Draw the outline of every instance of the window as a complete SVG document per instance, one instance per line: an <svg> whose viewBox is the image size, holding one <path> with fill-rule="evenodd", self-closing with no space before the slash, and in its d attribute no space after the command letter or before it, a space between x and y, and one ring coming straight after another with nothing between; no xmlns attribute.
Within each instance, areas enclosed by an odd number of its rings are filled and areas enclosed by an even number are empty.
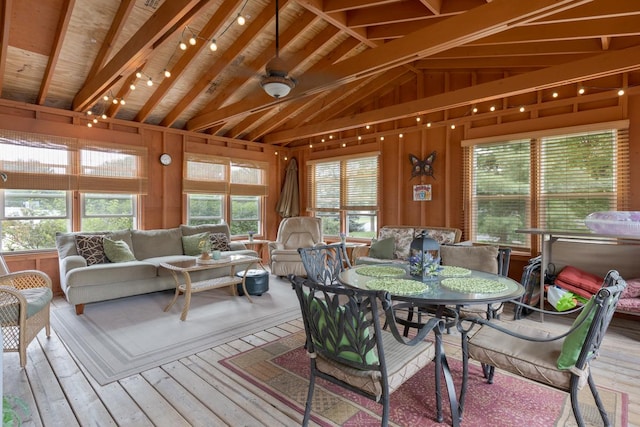
<svg viewBox="0 0 640 427"><path fill-rule="evenodd" d="M146 193L146 152L145 148L70 138L0 130L0 151L4 154L0 160L0 169L6 174L7 180L0 182L0 198L2 209L0 216L0 236L2 240L2 251L20 251L55 248L55 233L72 231L74 223L80 224L83 230L109 230L136 227L137 194ZM79 209L71 202L77 195L80 199Z"/></svg>
<svg viewBox="0 0 640 427"><path fill-rule="evenodd" d="M529 234L515 233L516 229L534 227L570 231L587 231L584 220L589 213L597 211L624 210L628 207L629 187L628 140L626 129L611 129L575 131L554 135L549 132L526 139L518 139L483 143L465 142L465 177L467 197L469 208L465 219L472 242L491 243L526 248L530 247Z"/></svg>
<svg viewBox="0 0 640 427"><path fill-rule="evenodd" d="M376 236L377 228L378 198L378 153L355 157L350 157L324 161L312 161L307 163L308 210L313 212L316 217L322 218L323 230L323 235L337 237L341 232L353 237L372 238Z"/></svg>
<svg viewBox="0 0 640 427"><path fill-rule="evenodd" d="M225 222L229 224L231 236L247 236L250 230L258 234L262 234L263 200L267 193L268 188L266 184L267 170L267 163L233 159L190 153L185 154L185 178L183 182L183 189L187 195L187 224L221 223Z"/></svg>

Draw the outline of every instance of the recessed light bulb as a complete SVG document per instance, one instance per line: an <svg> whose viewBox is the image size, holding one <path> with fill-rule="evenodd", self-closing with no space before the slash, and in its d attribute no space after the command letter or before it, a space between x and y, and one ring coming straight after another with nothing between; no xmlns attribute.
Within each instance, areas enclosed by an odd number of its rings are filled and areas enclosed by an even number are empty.
<svg viewBox="0 0 640 427"><path fill-rule="evenodd" d="M237 21L238 25L244 25L246 22L245 18L241 15L239 14L237 18Z"/></svg>

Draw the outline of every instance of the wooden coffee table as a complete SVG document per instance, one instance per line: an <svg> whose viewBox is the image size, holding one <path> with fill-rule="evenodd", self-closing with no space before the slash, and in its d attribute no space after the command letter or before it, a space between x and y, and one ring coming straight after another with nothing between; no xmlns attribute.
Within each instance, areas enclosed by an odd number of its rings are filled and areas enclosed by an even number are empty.
<svg viewBox="0 0 640 427"><path fill-rule="evenodd" d="M250 302L253 303L245 284L246 272L252 264L261 262L260 258L246 255L233 255L229 257L224 257L219 260L212 260L205 263L197 262L195 259L186 261L170 262L161 263L160 266L170 271L176 283L176 290L173 298L164 310L166 312L174 305L181 293L185 294L185 300L180 319L185 321L190 307L191 295L198 292L225 287L231 287L235 296L237 293L236 285L241 283L245 295ZM198 281L191 281L190 272L205 270L213 270L227 267L231 267L230 275ZM245 275L242 277L235 277L235 267L238 265L245 265ZM180 280L179 273L182 274L183 281Z"/></svg>

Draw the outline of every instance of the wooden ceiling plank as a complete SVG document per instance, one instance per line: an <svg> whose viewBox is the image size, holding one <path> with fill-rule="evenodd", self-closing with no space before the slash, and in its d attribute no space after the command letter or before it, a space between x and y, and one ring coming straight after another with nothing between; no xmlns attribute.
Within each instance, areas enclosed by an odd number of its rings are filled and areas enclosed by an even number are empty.
<svg viewBox="0 0 640 427"><path fill-rule="evenodd" d="M426 7L435 15L439 15L441 12L442 4L442 0L420 0L421 3Z"/></svg>
<svg viewBox="0 0 640 427"><path fill-rule="evenodd" d="M475 8L464 14L454 16L444 21L362 53L333 65L322 82L302 83L292 92L291 97L305 96L344 84L350 81L383 71L484 37L490 34L503 31L511 25L518 25L567 8L577 6L587 1L581 0L541 0L534 2L513 2L509 0L497 0L483 6ZM240 102L203 115L195 116L187 122L187 130L202 129L221 120L255 111L274 102L264 97L251 102Z"/></svg>
<svg viewBox="0 0 640 427"><path fill-rule="evenodd" d="M167 93L176 83L180 77L191 63L195 60L202 50L210 48L206 42L199 44L183 53L170 71L171 77L164 79L139 111L135 118L135 121L144 122L154 109L162 100ZM235 13L242 0L238 0L234 2L223 2L198 34L199 37L206 40L210 40L222 27L231 15Z"/></svg>
<svg viewBox="0 0 640 427"><path fill-rule="evenodd" d="M3 86L6 67L6 63L9 39L11 14L12 12L13 0L5 0L0 5L0 22L2 26L0 30L0 93L2 93Z"/></svg>
<svg viewBox="0 0 640 427"><path fill-rule="evenodd" d="M599 38L603 36L614 36L619 37L628 36L632 36L640 34L640 15L624 16L583 21L578 24L570 25L565 23L551 24L529 25L513 28L501 34L497 34L469 43L473 45L511 43L536 42L592 38Z"/></svg>
<svg viewBox="0 0 640 427"><path fill-rule="evenodd" d="M210 0L174 0L164 2L157 10L98 73L88 79L73 100L73 111L81 111L97 99L97 97L117 81L127 68L134 67L145 59L150 54L153 43L160 38L184 15L194 8L203 8Z"/></svg>
<svg viewBox="0 0 640 427"><path fill-rule="evenodd" d="M565 11L549 17L536 21L539 23L559 23L563 22L575 25L577 21L600 18L640 14L640 9L637 0L618 0L614 1L608 0L595 0L590 3L571 10Z"/></svg>
<svg viewBox="0 0 640 427"><path fill-rule="evenodd" d="M53 47L50 54L40 87L36 102L39 105L43 105L45 101L51 82L55 68L59 58L63 43L69 24L75 3L75 0L65 0L62 6L59 19L55 38L53 41Z"/></svg>
<svg viewBox="0 0 640 427"><path fill-rule="evenodd" d="M377 46L377 42L370 41L367 37L365 29L360 28L356 29L350 28L347 23L347 16L346 12L326 13L322 7L322 2L315 0L296 0L299 4L329 23L333 25L345 33L365 44L371 47Z"/></svg>
<svg viewBox="0 0 640 427"><path fill-rule="evenodd" d="M234 42L211 67L207 68L205 72L175 106L164 118L160 123L165 126L171 126L179 117L211 83L217 76L239 56L248 45L258 37L263 30L275 20L274 9L276 1L272 0L251 23L248 27ZM286 6L287 0L283 0L279 5L280 9Z"/></svg>
<svg viewBox="0 0 640 427"><path fill-rule="evenodd" d="M340 12L357 9L366 8L373 6L380 5L385 5L389 6L399 2L399 0L379 0L375 1L369 0L325 0L323 3L323 10L328 13Z"/></svg>
<svg viewBox="0 0 640 427"><path fill-rule="evenodd" d="M305 11L301 17L299 18L280 35L280 49L284 51L289 44L296 41L300 37L302 37L306 29L314 25L320 18L310 12ZM238 90L246 84L255 82L253 76L245 75L247 76L238 75L215 96L211 100L207 105L198 112L198 114L203 114L217 109ZM273 52L275 52L275 39L260 55L247 65L247 69L263 70L268 62L273 58Z"/></svg>
<svg viewBox="0 0 640 427"><path fill-rule="evenodd" d="M87 76L93 76L101 69L112 50L114 44L123 29L127 19L131 13L135 4L135 0L122 0L109 29L101 46L90 70Z"/></svg>
<svg viewBox="0 0 640 427"><path fill-rule="evenodd" d="M447 109L461 107L484 101L488 101L554 87L640 69L637 59L640 55L640 45L618 51L610 51L574 62L521 74L448 92L443 93L345 118L338 119L305 127L275 132L265 137L263 142L273 144L320 135L329 131L353 129L365 123L379 123Z"/></svg>
<svg viewBox="0 0 640 427"><path fill-rule="evenodd" d="M396 4L392 7L386 6L380 6L372 7L362 10L352 11L347 13L347 25L351 28L366 27L374 25L382 25L415 21L424 19L433 16L429 9L423 5L412 0L406 0Z"/></svg>

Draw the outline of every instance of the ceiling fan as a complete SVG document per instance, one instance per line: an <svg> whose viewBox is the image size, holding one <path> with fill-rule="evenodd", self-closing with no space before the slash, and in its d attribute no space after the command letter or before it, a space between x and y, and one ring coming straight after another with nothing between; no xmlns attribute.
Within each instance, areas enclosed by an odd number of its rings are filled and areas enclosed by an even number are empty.
<svg viewBox="0 0 640 427"><path fill-rule="evenodd" d="M288 95L290 91L294 88L297 82L289 76L284 61L280 59L279 54L279 2L276 0L275 3L275 57L268 62L265 67L266 74L261 79L260 84L267 94L277 99Z"/></svg>

